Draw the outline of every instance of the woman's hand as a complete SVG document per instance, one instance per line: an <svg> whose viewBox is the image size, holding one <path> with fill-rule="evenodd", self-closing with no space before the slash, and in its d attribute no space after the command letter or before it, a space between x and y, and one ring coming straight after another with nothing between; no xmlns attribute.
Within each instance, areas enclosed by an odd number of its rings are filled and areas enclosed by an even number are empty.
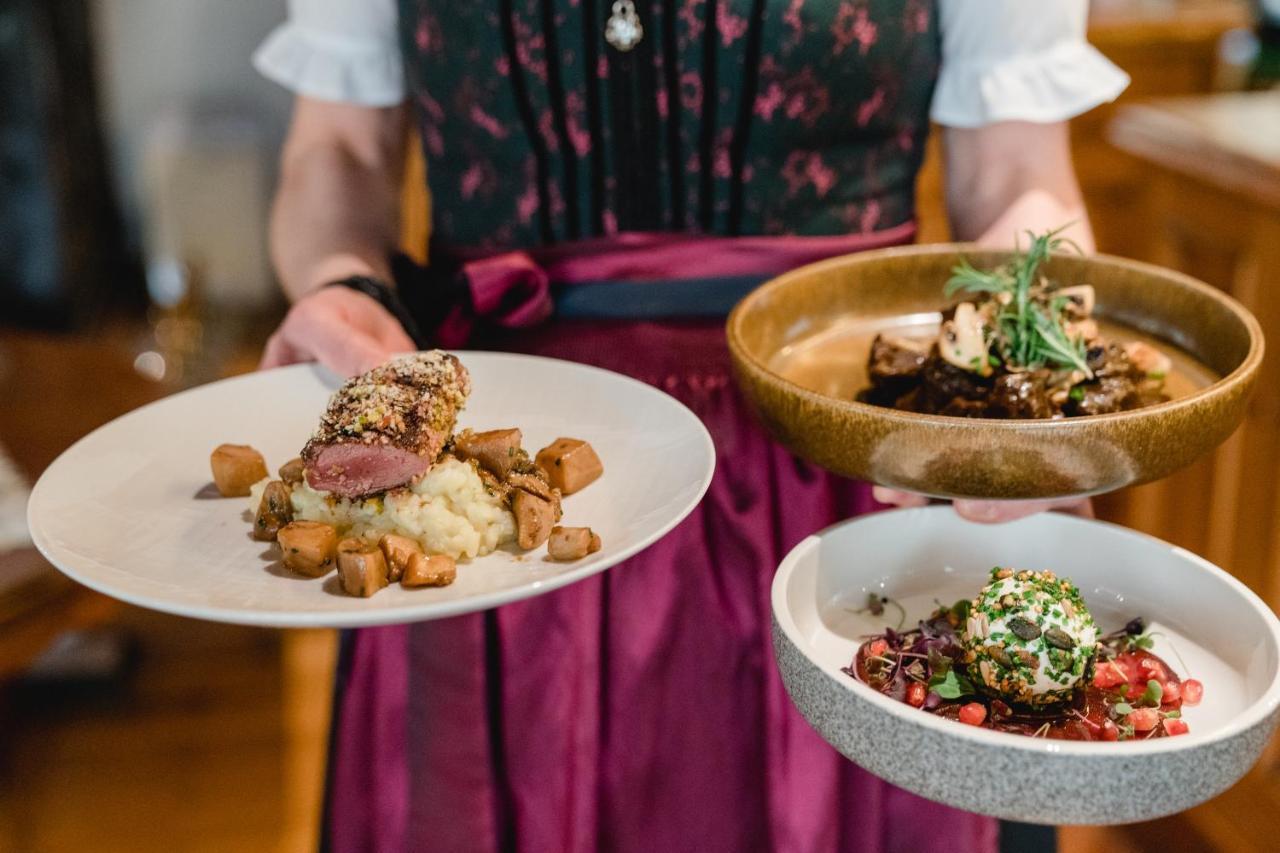
<svg viewBox="0 0 1280 853"><path fill-rule="evenodd" d="M405 106L369 107L298 96L282 158L281 179L272 212L270 241L274 268L286 292L296 303L267 344L260 366L265 368L315 359L341 375L352 375L376 366L395 353L417 349L395 319L375 299L344 287L327 287L323 284L355 275L391 280L386 260L398 242L397 213L405 134Z"/></svg>
<svg viewBox="0 0 1280 853"><path fill-rule="evenodd" d="M343 377L364 372L384 362L394 354L417 350L415 344L392 315L371 297L345 287L321 287L295 303L280 326L267 342L260 364L260 369L308 361L318 361Z"/></svg>
<svg viewBox="0 0 1280 853"><path fill-rule="evenodd" d="M1087 518L1094 518L1092 502L1087 498L1068 498L1064 499L1030 501L997 501L959 500L952 502L957 514L968 520L983 523L1000 523L1012 521L1044 511L1057 510ZM898 507L918 507L927 505L929 499L923 495L875 486L872 495L879 502Z"/></svg>

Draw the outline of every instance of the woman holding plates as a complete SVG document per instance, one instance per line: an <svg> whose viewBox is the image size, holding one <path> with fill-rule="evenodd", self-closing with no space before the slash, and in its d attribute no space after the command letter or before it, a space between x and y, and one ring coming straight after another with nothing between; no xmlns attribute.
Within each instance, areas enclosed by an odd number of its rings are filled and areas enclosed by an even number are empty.
<svg viewBox="0 0 1280 853"><path fill-rule="evenodd" d="M720 465L704 503L665 539L613 571L546 596L473 617L358 631L344 639L324 833L332 850L588 850L987 851L997 844L996 822L921 800L876 779L831 750L790 706L771 659L769 589L774 566L797 540L843 517L919 499L841 480L796 461L759 430L730 381L722 319L734 302L762 280L811 260L913 240L915 182L932 120L945 134L947 197L956 236L1004 247L1021 231L1059 227L1086 249L1092 241L1070 160L1066 120L1118 95L1128 79L1084 42L1085 0L618 0L290 0L290 18L258 51L257 67L297 93L270 236L277 272L294 306L267 346L264 366L314 359L351 374L419 344L514 350L582 361L641 378L676 396L704 420L716 441ZM432 208L430 265L425 271L393 256L406 126L414 126L424 149ZM960 504L961 513L991 522L1048 507Z"/></svg>

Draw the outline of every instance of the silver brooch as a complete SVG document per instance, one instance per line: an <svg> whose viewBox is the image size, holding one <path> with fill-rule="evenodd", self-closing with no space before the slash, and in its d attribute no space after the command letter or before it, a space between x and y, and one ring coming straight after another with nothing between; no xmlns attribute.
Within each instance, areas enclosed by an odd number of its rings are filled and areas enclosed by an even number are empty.
<svg viewBox="0 0 1280 853"><path fill-rule="evenodd" d="M629 52L643 39L644 31L634 4L631 0L618 0L613 3L610 16L607 21L604 36L607 43L621 52Z"/></svg>

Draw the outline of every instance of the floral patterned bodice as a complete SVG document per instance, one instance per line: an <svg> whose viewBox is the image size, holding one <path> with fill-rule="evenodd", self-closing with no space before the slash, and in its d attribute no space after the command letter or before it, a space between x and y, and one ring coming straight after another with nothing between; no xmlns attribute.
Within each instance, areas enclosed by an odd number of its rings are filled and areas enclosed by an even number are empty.
<svg viewBox="0 0 1280 853"><path fill-rule="evenodd" d="M415 107L428 166L435 236L443 245L492 248L528 247L634 231L687 231L727 235L821 235L878 231L912 219L914 180L921 161L940 49L934 2L916 0L635 0L643 37L633 49L621 52L604 39L613 0L401 0L401 36L411 101Z"/></svg>

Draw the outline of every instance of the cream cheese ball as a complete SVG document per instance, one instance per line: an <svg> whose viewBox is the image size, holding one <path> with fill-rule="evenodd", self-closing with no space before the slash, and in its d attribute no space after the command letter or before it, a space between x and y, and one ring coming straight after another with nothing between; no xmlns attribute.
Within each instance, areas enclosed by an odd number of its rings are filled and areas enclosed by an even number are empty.
<svg viewBox="0 0 1280 853"><path fill-rule="evenodd" d="M973 601L961 636L971 677L982 691L1009 701L1036 706L1048 705L1069 699L1078 683L1084 678L1096 650L1097 628L1075 585L1049 571L1029 571L998 567L992 569L990 581Z"/></svg>

